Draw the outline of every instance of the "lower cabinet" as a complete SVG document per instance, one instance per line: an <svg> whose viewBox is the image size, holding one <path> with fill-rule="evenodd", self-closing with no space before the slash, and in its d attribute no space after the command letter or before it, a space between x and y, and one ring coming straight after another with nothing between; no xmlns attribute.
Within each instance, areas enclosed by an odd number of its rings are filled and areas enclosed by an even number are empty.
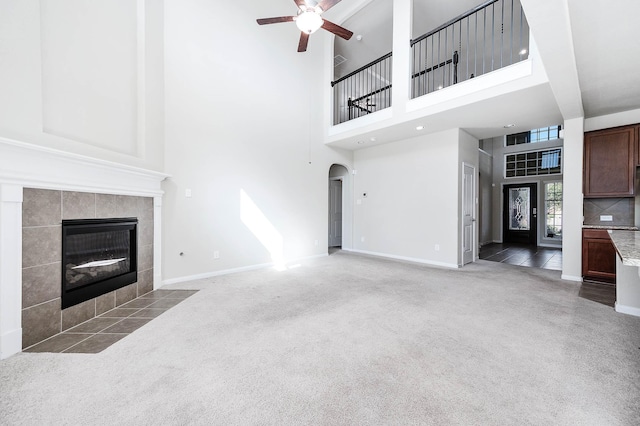
<svg viewBox="0 0 640 426"><path fill-rule="evenodd" d="M583 229L582 254L582 268L583 278L587 280L615 284L616 280L616 252L607 230L595 229Z"/></svg>

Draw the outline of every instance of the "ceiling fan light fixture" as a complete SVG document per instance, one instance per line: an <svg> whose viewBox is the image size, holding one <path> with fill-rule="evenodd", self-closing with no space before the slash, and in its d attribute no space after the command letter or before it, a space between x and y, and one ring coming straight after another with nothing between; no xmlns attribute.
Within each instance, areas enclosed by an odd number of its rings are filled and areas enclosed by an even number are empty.
<svg viewBox="0 0 640 426"><path fill-rule="evenodd" d="M300 31L310 34L316 32L323 24L323 20L317 12L308 10L303 12L296 17L296 24Z"/></svg>

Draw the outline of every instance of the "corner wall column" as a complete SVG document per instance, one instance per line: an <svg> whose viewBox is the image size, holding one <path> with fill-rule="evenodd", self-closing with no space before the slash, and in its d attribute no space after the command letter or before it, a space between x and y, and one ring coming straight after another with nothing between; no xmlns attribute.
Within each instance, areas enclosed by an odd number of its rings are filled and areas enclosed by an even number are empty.
<svg viewBox="0 0 640 426"><path fill-rule="evenodd" d="M7 184L0 184L0 359L4 359L22 351L21 309L22 305L22 215L23 187L19 185Z"/></svg>
<svg viewBox="0 0 640 426"><path fill-rule="evenodd" d="M395 115L404 113L410 96L411 72L412 59L411 54L412 50L409 42L412 36L411 31L413 0L393 0L393 47L392 80L393 87L392 94L392 107Z"/></svg>
<svg viewBox="0 0 640 426"><path fill-rule="evenodd" d="M153 241L154 245L153 256L153 289L156 290L162 286L162 244L162 196L155 196L153 199L154 213L154 234Z"/></svg>
<svg viewBox="0 0 640 426"><path fill-rule="evenodd" d="M584 129L584 118L577 118L564 120L563 171L563 219L562 242L563 248L571 248L582 247L583 199L583 151ZM562 279L582 282L582 250L568 249L563 251Z"/></svg>

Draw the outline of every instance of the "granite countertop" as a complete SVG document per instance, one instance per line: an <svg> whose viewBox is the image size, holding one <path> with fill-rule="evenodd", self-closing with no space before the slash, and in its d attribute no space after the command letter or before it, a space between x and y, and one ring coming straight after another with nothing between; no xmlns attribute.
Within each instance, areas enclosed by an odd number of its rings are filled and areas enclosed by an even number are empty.
<svg viewBox="0 0 640 426"><path fill-rule="evenodd" d="M624 265L631 266L640 266L640 232L625 230L612 230L610 234L611 239Z"/></svg>
<svg viewBox="0 0 640 426"><path fill-rule="evenodd" d="M596 229L617 230L638 231L639 229L638 227L634 226L612 225L585 225L587 224L583 225L583 229Z"/></svg>

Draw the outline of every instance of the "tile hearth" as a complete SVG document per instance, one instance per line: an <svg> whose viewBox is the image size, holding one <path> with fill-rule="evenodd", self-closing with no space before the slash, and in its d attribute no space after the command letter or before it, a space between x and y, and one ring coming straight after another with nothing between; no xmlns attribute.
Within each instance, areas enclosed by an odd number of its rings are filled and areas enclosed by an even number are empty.
<svg viewBox="0 0 640 426"><path fill-rule="evenodd" d="M76 353L85 353L92 354L100 352L152 320L197 292L199 290L155 290L139 297L129 302L33 346L26 348L23 352Z"/></svg>

